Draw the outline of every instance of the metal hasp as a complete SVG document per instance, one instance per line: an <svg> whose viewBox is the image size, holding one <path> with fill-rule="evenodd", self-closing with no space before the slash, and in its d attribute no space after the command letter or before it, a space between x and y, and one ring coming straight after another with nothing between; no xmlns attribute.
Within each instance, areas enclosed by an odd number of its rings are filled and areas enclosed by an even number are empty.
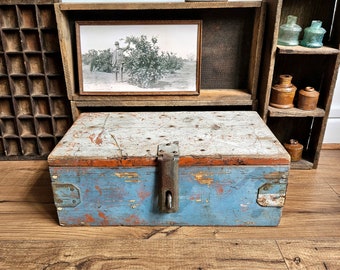
<svg viewBox="0 0 340 270"><path fill-rule="evenodd" d="M173 213L178 211L179 205L179 198L178 175L179 146L177 141L171 143L163 144L158 145L157 156L159 175L159 211L165 213Z"/></svg>

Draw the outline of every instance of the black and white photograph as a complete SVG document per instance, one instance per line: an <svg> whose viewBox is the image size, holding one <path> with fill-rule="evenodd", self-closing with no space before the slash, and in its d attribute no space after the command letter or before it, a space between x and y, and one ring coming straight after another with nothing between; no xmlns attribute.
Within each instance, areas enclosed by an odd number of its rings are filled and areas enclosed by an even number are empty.
<svg viewBox="0 0 340 270"><path fill-rule="evenodd" d="M77 50L80 94L85 95L164 95L199 95L201 35L201 20L172 20L170 21L77 21L76 23Z"/></svg>

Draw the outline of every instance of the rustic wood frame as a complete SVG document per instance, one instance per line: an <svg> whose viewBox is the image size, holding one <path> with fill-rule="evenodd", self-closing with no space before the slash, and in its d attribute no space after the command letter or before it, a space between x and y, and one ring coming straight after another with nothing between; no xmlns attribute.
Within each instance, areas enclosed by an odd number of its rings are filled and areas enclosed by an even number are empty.
<svg viewBox="0 0 340 270"><path fill-rule="evenodd" d="M62 61L68 95L71 105L73 119L77 118L81 112L92 110L131 108L182 107L192 108L199 107L217 107L227 109L236 108L241 109L257 109L257 86L259 79L260 64L266 11L266 6L263 1L257 1L217 2L154 3L109 3L87 4L81 3L77 4L59 3L55 4L55 8ZM202 49L200 91L199 95L80 95L78 80L75 41L75 22L81 20L96 20L99 11L101 20L124 20L128 18L136 20L184 20L202 20ZM224 49L221 54L216 54L220 48ZM243 50L239 50L241 46L246 46ZM234 45L229 43L235 41ZM218 70L213 68L213 64Z"/></svg>
<svg viewBox="0 0 340 270"><path fill-rule="evenodd" d="M129 21L121 20L113 21L75 21L78 73L80 95L199 95L200 76L201 48L202 41L201 30L202 20L133 20ZM159 85L142 87L131 83L127 81L127 77L123 78L123 67L113 67L112 73L106 72L96 73L102 77L98 78L94 73L98 71L86 70L88 64L84 64L84 59L83 54L88 52L93 49L97 51L104 50L109 50L110 55L114 53L115 42L124 43L128 37L133 37L140 38L142 35L146 37L148 42L153 42L154 38L157 38L156 46L159 47L159 53L163 53L171 54L184 60L184 65L191 65L189 74L185 76L188 80L185 86L180 85L176 86L170 80L185 82L184 78L180 78L181 69L166 75L161 79L166 86ZM129 53L130 48L125 44L120 47ZM189 63L189 58L185 58L190 54L193 58ZM177 42L181 46L176 46Z"/></svg>

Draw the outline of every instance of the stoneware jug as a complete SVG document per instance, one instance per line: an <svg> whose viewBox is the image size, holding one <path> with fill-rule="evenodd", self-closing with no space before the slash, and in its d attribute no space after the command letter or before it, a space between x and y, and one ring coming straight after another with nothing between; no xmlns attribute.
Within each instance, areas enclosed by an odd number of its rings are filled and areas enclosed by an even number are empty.
<svg viewBox="0 0 340 270"><path fill-rule="evenodd" d="M270 101L270 106L277 107L275 108L288 109L294 107L293 102L296 90L296 86L292 84L292 76L287 74L283 75L280 75L279 80L279 84L276 84L272 87Z"/></svg>
<svg viewBox="0 0 340 270"><path fill-rule="evenodd" d="M301 144L296 140L294 139L292 139L288 142L290 143L285 143L284 146L291 157L291 161L295 162L301 160L302 156L303 149L303 145Z"/></svg>
<svg viewBox="0 0 340 270"><path fill-rule="evenodd" d="M305 89L301 89L299 92L298 103L298 108L302 110L315 110L317 107L317 105L319 97L319 92L317 91L312 87L308 87L305 87Z"/></svg>

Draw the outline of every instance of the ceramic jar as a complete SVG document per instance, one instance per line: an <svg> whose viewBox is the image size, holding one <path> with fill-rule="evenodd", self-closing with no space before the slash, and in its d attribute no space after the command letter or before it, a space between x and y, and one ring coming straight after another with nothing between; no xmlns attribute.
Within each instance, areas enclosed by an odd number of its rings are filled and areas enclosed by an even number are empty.
<svg viewBox="0 0 340 270"><path fill-rule="evenodd" d="M275 108L288 109L294 107L293 102L296 90L296 86L292 84L292 76L290 75L284 74L286 75L280 75L279 80L279 84L276 84L272 87L270 101L270 106L277 107Z"/></svg>
<svg viewBox="0 0 340 270"><path fill-rule="evenodd" d="M291 161L295 162L301 160L302 156L303 149L303 145L298 142L297 140L293 139L292 139L288 142L290 143L285 143L284 146L291 157Z"/></svg>
<svg viewBox="0 0 340 270"><path fill-rule="evenodd" d="M299 45L299 35L302 29L299 25L296 24L297 20L297 17L292 15L288 15L286 24L281 25L279 29L279 33L278 42L279 45L294 46Z"/></svg>
<svg viewBox="0 0 340 270"><path fill-rule="evenodd" d="M305 89L301 89L299 92L298 103L298 108L302 110L315 110L317 107L317 105L319 97L319 92L318 92L312 87L306 87Z"/></svg>
<svg viewBox="0 0 340 270"><path fill-rule="evenodd" d="M318 48L323 46L323 43L322 43L324 35L326 32L326 30L320 26L322 26L322 21L318 20L313 20L310 27L305 28L304 30L304 34L303 39L300 43L301 46L312 48Z"/></svg>

